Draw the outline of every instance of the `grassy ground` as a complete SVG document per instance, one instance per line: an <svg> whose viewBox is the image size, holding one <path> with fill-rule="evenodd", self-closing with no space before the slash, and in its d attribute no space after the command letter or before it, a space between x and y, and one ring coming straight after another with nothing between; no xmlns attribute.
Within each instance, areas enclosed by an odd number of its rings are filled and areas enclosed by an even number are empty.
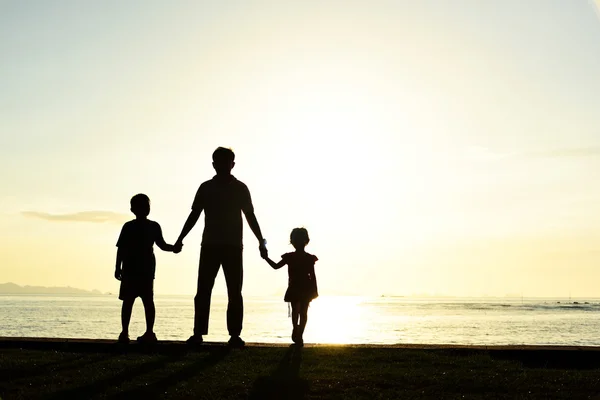
<svg viewBox="0 0 600 400"><path fill-rule="evenodd" d="M600 398L600 352L547 350L426 349L339 347L250 347L230 350L223 346L206 346L195 349L180 345L143 348L131 345L127 348L107 344L103 346L74 347L53 345L43 349L2 345L0 349L0 396L3 400L48 398L65 399L147 398L184 399L348 399L473 398L477 399L556 398Z"/></svg>

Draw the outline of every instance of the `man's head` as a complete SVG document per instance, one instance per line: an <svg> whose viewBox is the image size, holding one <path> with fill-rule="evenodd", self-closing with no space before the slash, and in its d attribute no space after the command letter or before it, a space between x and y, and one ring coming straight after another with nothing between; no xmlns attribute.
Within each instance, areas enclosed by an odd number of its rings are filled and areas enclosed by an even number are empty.
<svg viewBox="0 0 600 400"><path fill-rule="evenodd" d="M230 175L231 171L235 164L235 154L231 149L222 147L218 147L213 153L212 157L213 161L213 166L215 170L218 175Z"/></svg>
<svg viewBox="0 0 600 400"><path fill-rule="evenodd" d="M131 208L132 213L139 217L143 218L148 216L150 211L150 200L148 196L144 194L137 194L131 198L130 202Z"/></svg>

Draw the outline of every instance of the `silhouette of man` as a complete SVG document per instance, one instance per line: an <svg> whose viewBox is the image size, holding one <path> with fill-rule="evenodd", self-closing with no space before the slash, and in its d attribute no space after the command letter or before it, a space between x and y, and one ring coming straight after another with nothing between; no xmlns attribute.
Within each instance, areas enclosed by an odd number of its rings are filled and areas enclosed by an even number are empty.
<svg viewBox="0 0 600 400"><path fill-rule="evenodd" d="M259 225L255 216L250 194L246 185L230 174L235 164L235 153L230 149L219 147L212 153L213 164L216 174L212 179L202 183L197 192L190 213L174 246L174 252L181 252L183 240L195 225L203 209L205 213L205 225L202 238L197 289L197 293L194 300L195 311L194 324L194 334L188 339L188 343L198 344L203 342L203 335L207 335L212 291L218 270L222 265L228 292L227 325L230 337L229 345L240 348L246 344L240 337L243 319L243 309L242 286L243 279L242 240L243 224L241 214L243 212L250 228L258 240L261 256L266 256L267 252Z"/></svg>

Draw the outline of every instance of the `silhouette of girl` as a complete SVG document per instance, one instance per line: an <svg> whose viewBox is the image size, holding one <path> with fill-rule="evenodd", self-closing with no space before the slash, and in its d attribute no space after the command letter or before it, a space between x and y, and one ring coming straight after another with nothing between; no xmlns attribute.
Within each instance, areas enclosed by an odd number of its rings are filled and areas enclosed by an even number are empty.
<svg viewBox="0 0 600 400"><path fill-rule="evenodd" d="M288 253L282 255L282 260L276 263L266 256L264 258L272 268L278 269L288 264L288 277L289 275L288 287L284 297L284 301L290 302L292 310L291 314L293 327L292 338L293 342L299 345L303 346L303 335L307 321L307 313L310 302L318 296L317 283L314 268L315 262L319 259L315 256L304 251L305 247L310 241L308 233L305 228L294 228L290 235L290 242L294 247L296 251Z"/></svg>

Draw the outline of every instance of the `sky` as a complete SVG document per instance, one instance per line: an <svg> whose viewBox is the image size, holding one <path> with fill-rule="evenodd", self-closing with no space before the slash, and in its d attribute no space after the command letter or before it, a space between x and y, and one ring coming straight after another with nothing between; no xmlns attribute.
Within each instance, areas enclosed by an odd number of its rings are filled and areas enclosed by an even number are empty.
<svg viewBox="0 0 600 400"><path fill-rule="evenodd" d="M153 203L150 218L160 223L167 242L175 241L187 216L198 185L212 177L211 154L217 146L231 147L237 155L233 174L248 185L272 259L290 250L289 233L293 227L306 226L312 239L306 250L320 257L316 267L320 294L498 296L563 296L600 297L600 78L600 15L593 1L504 0L340 1L83 1L3 0L0 9L0 282L49 286L71 286L117 293L119 283L113 278L115 245L122 224L130 218L129 199L136 193L146 193ZM157 250L156 294L194 294L203 218L176 255ZM287 281L285 270L273 271L259 256L256 240L245 225L244 295L283 295ZM215 284L215 293L226 293L222 273Z"/></svg>

